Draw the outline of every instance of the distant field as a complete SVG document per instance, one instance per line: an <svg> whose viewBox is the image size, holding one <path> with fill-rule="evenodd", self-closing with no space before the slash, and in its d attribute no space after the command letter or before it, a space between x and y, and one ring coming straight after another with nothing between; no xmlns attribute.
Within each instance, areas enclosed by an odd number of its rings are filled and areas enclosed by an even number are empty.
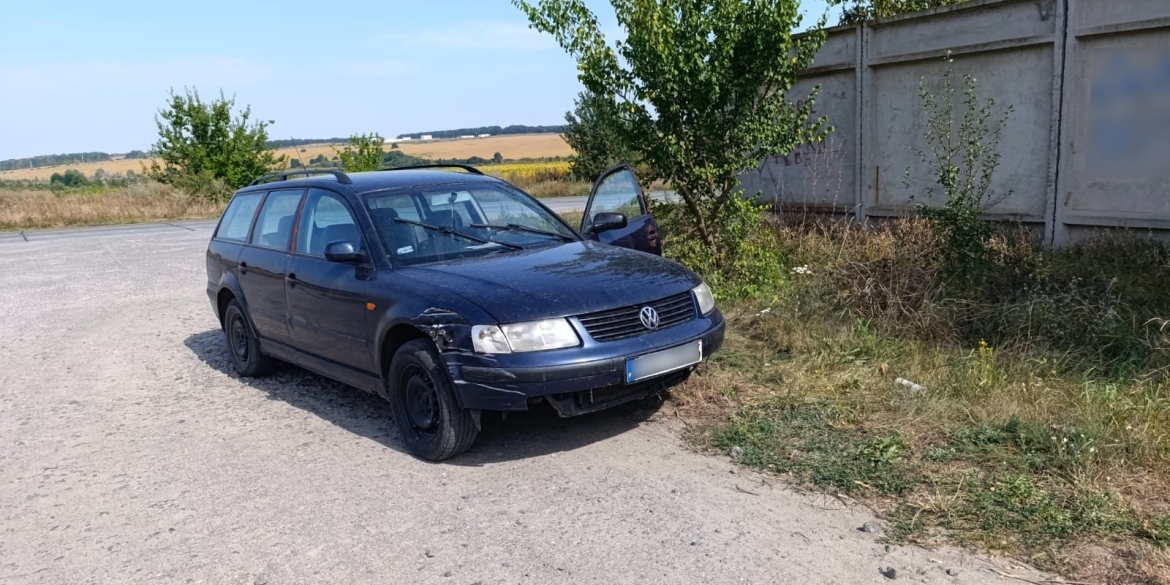
<svg viewBox="0 0 1170 585"><path fill-rule="evenodd" d="M474 156L490 159L496 152L509 159L551 157L572 155L573 151L559 134L530 134L526 135L511 135L474 139L456 139L426 142L411 141L399 142L400 150L409 155L425 158L468 158ZM149 160L137 159L124 159L81 164L6 171L0 172L0 180L48 180L53 173L73 168L91 177L99 168L109 173L141 172L142 164L149 164ZM321 154L331 157L340 145L314 144L279 149L277 153L307 161ZM386 146L387 150L393 141L388 139Z"/></svg>

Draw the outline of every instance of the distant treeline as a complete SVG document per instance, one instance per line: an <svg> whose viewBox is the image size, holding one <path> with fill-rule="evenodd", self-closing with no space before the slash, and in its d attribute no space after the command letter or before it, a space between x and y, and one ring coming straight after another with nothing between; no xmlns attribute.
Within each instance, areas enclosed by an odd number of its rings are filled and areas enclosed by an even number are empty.
<svg viewBox="0 0 1170 585"><path fill-rule="evenodd" d="M400 135L396 138L408 138L417 139L426 133L437 139L455 138L460 136L484 134L490 134L494 136L505 135L543 133L563 133L567 126L561 125L529 126L522 125L512 125L504 127L491 126L416 133ZM23 169L112 160L112 155L104 152L87 152L50 155L43 155L19 159L11 159L0 161L0 171ZM268 148L277 149L312 144L335 143L345 143L349 138L336 137L332 138L318 138L270 140L265 143ZM131 150L123 156L127 159L143 159L149 156L148 152L140 150ZM470 164L482 164L478 161Z"/></svg>
<svg viewBox="0 0 1170 585"><path fill-rule="evenodd" d="M454 164L485 165L495 163L555 162L569 159L565 157L551 157L512 159L504 159L501 154L499 159L488 159L476 156L465 158L433 159L421 158L408 155L395 148L385 153L382 164L384 168L391 168L429 164ZM328 157L324 154L320 154L305 163L300 158L292 158L289 162L291 168L341 168L341 163L338 156Z"/></svg>
<svg viewBox="0 0 1170 585"><path fill-rule="evenodd" d="M71 153L51 155L42 155L18 159L11 159L0 161L0 171L24 169L106 161L110 161L114 155L103 152L84 152L82 153ZM128 159L139 159L147 157L147 153L141 150L133 150L122 156Z"/></svg>
<svg viewBox="0 0 1170 585"><path fill-rule="evenodd" d="M348 138L334 137L335 138L313 139L294 139L268 140L265 144L266 148L274 149L294 147L311 144L338 143L344 143L348 141Z"/></svg>
<svg viewBox="0 0 1170 585"><path fill-rule="evenodd" d="M41 167L87 162L106 161L112 160L110 154L102 152L86 152L82 153L73 153L50 155L43 155L19 159L11 159L0 161L0 171Z"/></svg>
<svg viewBox="0 0 1170 585"><path fill-rule="evenodd" d="M549 133L563 133L566 127L565 125L528 126L524 125L511 125L506 127L492 126L469 128L463 128L450 130L412 133L397 135L398 139L407 138L418 139L423 135L429 135L436 139L456 138L460 136L490 134L494 136L518 134Z"/></svg>

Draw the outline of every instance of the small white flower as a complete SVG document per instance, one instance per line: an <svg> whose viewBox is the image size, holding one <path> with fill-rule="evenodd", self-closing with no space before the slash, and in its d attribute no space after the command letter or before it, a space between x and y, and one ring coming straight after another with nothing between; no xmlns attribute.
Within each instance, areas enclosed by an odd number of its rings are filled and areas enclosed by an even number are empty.
<svg viewBox="0 0 1170 585"><path fill-rule="evenodd" d="M792 272L796 274L805 275L811 275L812 271L806 266L801 266L793 268Z"/></svg>

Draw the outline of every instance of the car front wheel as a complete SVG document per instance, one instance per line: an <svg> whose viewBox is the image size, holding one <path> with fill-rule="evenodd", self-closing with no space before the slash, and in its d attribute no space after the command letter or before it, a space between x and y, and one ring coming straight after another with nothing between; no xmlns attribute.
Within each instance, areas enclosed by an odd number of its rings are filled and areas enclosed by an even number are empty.
<svg viewBox="0 0 1170 585"><path fill-rule="evenodd" d="M404 442L411 453L424 460L439 461L458 455L471 447L478 435L478 430L470 412L459 407L455 395L454 386L432 343L425 339L416 339L405 344L397 351L392 361L388 378L390 400L394 418Z"/></svg>
<svg viewBox="0 0 1170 585"><path fill-rule="evenodd" d="M235 369L240 376L249 377L261 376L273 370L275 362L272 358L260 352L259 343L238 301L233 299L228 305L224 313L223 328L231 360Z"/></svg>

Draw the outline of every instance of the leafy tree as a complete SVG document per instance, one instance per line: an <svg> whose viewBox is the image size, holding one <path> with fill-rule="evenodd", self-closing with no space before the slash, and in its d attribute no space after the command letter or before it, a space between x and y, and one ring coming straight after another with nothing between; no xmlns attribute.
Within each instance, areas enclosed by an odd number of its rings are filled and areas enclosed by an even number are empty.
<svg viewBox="0 0 1170 585"><path fill-rule="evenodd" d="M829 4L844 6L841 19L841 24L850 24L912 12L950 5L959 4L970 0L830 0Z"/></svg>
<svg viewBox="0 0 1170 585"><path fill-rule="evenodd" d="M142 159L147 157L147 153L141 150L131 150L124 155L124 159Z"/></svg>
<svg viewBox="0 0 1170 585"><path fill-rule="evenodd" d="M267 127L272 124L272 120L251 122L250 105L233 117L235 98L226 98L222 92L217 100L204 102L196 90L188 89L182 95L171 91L169 104L155 116L160 139L151 147L155 157L146 173L162 182L174 183L180 175L206 175L221 182L230 189L242 187L256 177L283 166L286 157L278 156L265 145L268 139Z"/></svg>
<svg viewBox="0 0 1170 585"><path fill-rule="evenodd" d="M729 201L743 194L737 179L742 172L758 167L768 157L789 153L799 145L821 141L826 130L825 121L811 118L817 90L797 101L787 99L799 72L807 68L824 40L823 22L800 36L795 32L802 20L799 0L610 0L625 35L611 46L602 34L596 17L581 0L512 0L527 15L533 28L550 34L578 63L578 77L588 91L612 101L620 123L613 125L618 144L632 152L675 187L688 210L690 231L709 246L714 245Z"/></svg>
<svg viewBox="0 0 1170 585"><path fill-rule="evenodd" d="M504 160L504 158L500 152L495 152L492 158L493 163L498 164L502 163Z"/></svg>
<svg viewBox="0 0 1170 585"><path fill-rule="evenodd" d="M373 171L381 167L384 156L383 146L385 141L378 133L369 134L353 135L349 138L349 143L342 151L336 151L344 169L349 172Z"/></svg>
<svg viewBox="0 0 1170 585"><path fill-rule="evenodd" d="M300 159L296 158L292 158L289 162L289 168L303 168L303 164L301 163Z"/></svg>
<svg viewBox="0 0 1170 585"><path fill-rule="evenodd" d="M571 164L572 174L577 180L593 181L605 170L617 164L627 162L635 162L638 158L623 141L617 126L624 123L617 111L618 107L614 99L586 91L581 93L575 102L575 111L566 113L566 130L563 136L576 153Z"/></svg>

